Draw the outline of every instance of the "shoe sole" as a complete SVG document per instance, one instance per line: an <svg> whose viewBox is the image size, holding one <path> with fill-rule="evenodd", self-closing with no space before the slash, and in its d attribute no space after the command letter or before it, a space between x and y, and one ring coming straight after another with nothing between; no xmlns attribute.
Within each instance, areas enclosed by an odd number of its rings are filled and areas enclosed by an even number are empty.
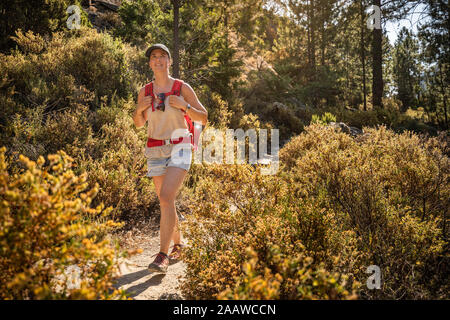
<svg viewBox="0 0 450 320"><path fill-rule="evenodd" d="M163 273L163 274L167 273L167 269L164 270L164 269L159 268L155 266L150 266L149 265L148 270L156 273Z"/></svg>

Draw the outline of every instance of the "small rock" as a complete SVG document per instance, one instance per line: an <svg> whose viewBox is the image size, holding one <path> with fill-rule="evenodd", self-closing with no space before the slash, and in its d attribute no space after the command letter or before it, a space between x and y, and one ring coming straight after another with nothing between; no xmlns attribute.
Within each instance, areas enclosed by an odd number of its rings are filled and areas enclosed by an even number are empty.
<svg viewBox="0 0 450 320"><path fill-rule="evenodd" d="M160 300L183 300L181 296L179 294L175 293L164 293L157 298Z"/></svg>
<svg viewBox="0 0 450 320"><path fill-rule="evenodd" d="M331 122L327 125L331 126L335 128L340 128L343 133L349 134L354 137L356 137L364 133L363 130L360 129L356 127L352 127L342 122Z"/></svg>

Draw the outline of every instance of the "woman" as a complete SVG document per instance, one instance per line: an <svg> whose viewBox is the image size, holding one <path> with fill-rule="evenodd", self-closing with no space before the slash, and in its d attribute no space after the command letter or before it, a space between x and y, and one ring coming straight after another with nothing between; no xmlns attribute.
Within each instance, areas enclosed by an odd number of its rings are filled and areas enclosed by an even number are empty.
<svg viewBox="0 0 450 320"><path fill-rule="evenodd" d="M169 263L169 259L178 259L182 247L181 236L178 226L178 218L175 205L175 198L190 167L191 163L192 151L190 143L188 125L186 115L193 121L206 125L208 112L200 102L192 88L186 83L169 75L169 71L172 61L168 48L162 44L156 44L147 49L146 54L149 59L149 67L153 70L154 80L141 89L138 96L137 107L133 116L134 123L138 129L148 123L148 139L146 147L146 153L148 169L147 176L152 177L160 204L161 211L160 228L160 250L155 259L148 267L151 271L166 273ZM169 245L173 239L174 246L170 255L168 256ZM185 147L175 153L181 145L174 149L180 141ZM177 139L173 136L174 132L183 134L176 135Z"/></svg>

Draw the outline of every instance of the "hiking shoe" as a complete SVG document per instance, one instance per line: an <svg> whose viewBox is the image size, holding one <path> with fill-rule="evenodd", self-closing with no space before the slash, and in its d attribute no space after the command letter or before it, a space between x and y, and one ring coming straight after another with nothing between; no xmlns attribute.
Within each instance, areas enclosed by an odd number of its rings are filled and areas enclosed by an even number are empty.
<svg viewBox="0 0 450 320"><path fill-rule="evenodd" d="M169 259L172 260L179 260L180 258L181 252L185 245L181 244L175 244L169 256Z"/></svg>
<svg viewBox="0 0 450 320"><path fill-rule="evenodd" d="M169 264L169 260L168 256L160 252L159 252L156 257L155 259L148 267L149 270L155 272L162 273L166 273Z"/></svg>

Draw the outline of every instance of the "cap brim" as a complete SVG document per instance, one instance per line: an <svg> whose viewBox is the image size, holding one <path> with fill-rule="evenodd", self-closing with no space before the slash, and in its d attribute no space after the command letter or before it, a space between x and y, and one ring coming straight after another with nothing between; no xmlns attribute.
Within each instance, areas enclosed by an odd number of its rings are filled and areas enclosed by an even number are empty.
<svg viewBox="0 0 450 320"><path fill-rule="evenodd" d="M165 50L166 49L159 47L161 46L153 46L149 48L148 48L145 54L148 58L149 58L152 51L156 49L159 49L164 51L169 57L170 59L171 57L170 53Z"/></svg>
<svg viewBox="0 0 450 320"><path fill-rule="evenodd" d="M148 57L150 57L151 51L152 51L156 48L153 47L151 47L147 49L145 55Z"/></svg>

